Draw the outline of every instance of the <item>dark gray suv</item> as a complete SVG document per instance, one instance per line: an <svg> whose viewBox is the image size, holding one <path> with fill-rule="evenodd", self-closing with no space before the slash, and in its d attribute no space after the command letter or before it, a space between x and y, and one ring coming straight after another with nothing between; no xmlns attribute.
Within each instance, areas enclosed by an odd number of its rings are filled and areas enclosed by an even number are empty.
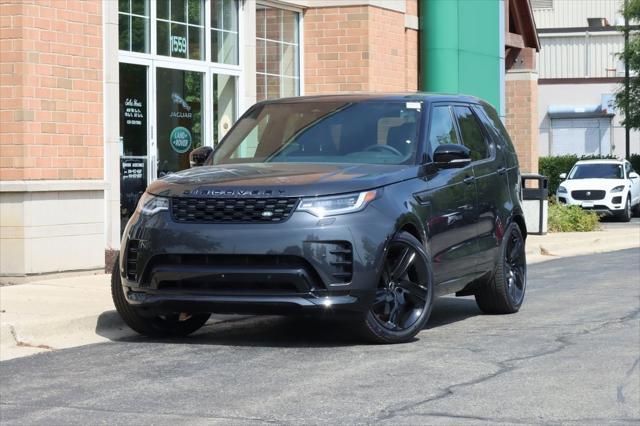
<svg viewBox="0 0 640 426"><path fill-rule="evenodd" d="M119 260L113 269L112 290L115 306L126 323L137 332L152 336L174 336L190 334L205 324L211 313L342 315L369 340L385 343L405 342L413 338L427 323L435 297L442 294L474 295L482 312L498 314L515 313L523 302L526 284L525 227L521 205L521 183L516 153L494 108L475 97L419 94L312 96L257 103L240 118L215 151L205 146L191 152L192 169L161 178L148 187L124 232Z"/></svg>

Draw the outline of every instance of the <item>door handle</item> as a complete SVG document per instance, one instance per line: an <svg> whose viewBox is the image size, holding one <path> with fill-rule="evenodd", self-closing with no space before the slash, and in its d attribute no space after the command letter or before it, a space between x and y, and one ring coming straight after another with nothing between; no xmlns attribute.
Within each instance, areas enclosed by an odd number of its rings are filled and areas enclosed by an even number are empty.
<svg viewBox="0 0 640 426"><path fill-rule="evenodd" d="M506 168L504 167L500 167L497 171L498 174L500 175L504 175L506 172Z"/></svg>
<svg viewBox="0 0 640 426"><path fill-rule="evenodd" d="M463 179L463 182L468 185L472 184L475 180L475 177L471 176L468 176Z"/></svg>

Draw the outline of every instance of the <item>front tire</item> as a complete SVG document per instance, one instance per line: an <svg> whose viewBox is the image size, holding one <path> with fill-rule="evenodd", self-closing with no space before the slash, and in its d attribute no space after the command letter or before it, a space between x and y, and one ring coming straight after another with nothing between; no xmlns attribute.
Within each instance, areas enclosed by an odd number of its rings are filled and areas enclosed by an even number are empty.
<svg viewBox="0 0 640 426"><path fill-rule="evenodd" d="M631 201L629 196L627 196L625 207L625 208L621 214L620 213L619 220L622 222L628 222L630 221L632 216Z"/></svg>
<svg viewBox="0 0 640 426"><path fill-rule="evenodd" d="M433 274L430 259L421 242L407 232L401 232L394 237L386 251L382 275L378 284L375 300L360 325L361 333L369 342L390 344L407 342L413 339L417 333L423 329L431 313L434 293Z"/></svg>
<svg viewBox="0 0 640 426"><path fill-rule="evenodd" d="M117 311L126 324L132 329L140 334L151 337L180 337L188 335L196 331L202 327L210 317L210 314L195 314L181 321L178 313L160 316L153 316L151 317L141 316L135 308L129 304L125 297L120 275L119 258L117 258L112 271L111 284L111 288L112 298Z"/></svg>
<svg viewBox="0 0 640 426"><path fill-rule="evenodd" d="M509 314L517 312L523 304L526 287L526 259L524 239L517 223L512 223L507 229L500 248L500 256L492 279L475 293L476 304L485 314Z"/></svg>

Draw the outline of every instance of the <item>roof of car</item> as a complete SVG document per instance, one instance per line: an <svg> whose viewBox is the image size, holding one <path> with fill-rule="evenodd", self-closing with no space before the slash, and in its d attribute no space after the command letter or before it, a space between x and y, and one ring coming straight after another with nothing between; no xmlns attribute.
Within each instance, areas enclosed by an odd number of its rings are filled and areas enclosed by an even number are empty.
<svg viewBox="0 0 640 426"><path fill-rule="evenodd" d="M589 159L587 160L579 160L576 164L601 163L614 164L622 164L626 161L625 160L617 159Z"/></svg>
<svg viewBox="0 0 640 426"><path fill-rule="evenodd" d="M409 92L405 93L352 93L330 94L302 96L297 97L283 98L265 102L272 103L333 102L355 102L378 101L435 102L443 101L446 102L455 102L478 103L486 104L486 102L474 96L458 94L432 93L424 92Z"/></svg>

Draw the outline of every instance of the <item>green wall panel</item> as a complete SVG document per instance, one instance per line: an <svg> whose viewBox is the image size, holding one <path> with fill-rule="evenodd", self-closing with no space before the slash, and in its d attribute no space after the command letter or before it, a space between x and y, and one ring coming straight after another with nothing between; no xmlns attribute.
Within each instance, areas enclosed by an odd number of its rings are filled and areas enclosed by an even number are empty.
<svg viewBox="0 0 640 426"><path fill-rule="evenodd" d="M503 79L503 65L504 43L502 36L503 24L502 9L504 5L503 0L421 0L420 24L421 50L420 54L421 68L420 82L422 90L432 92L461 93L477 96L493 104L499 112L500 107Z"/></svg>

